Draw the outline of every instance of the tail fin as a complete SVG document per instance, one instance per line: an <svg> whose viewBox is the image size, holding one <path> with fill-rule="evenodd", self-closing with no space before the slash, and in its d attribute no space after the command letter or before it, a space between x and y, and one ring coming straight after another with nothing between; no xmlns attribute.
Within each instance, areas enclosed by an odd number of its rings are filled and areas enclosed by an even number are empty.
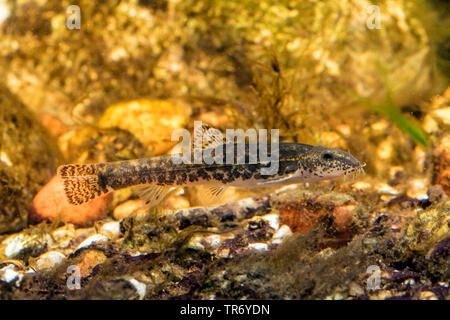
<svg viewBox="0 0 450 320"><path fill-rule="evenodd" d="M75 205L79 205L89 201L107 192L104 188L100 187L98 171L99 167L97 164L71 164L60 166L57 171L59 176L62 178L64 186L64 190L69 202Z"/></svg>

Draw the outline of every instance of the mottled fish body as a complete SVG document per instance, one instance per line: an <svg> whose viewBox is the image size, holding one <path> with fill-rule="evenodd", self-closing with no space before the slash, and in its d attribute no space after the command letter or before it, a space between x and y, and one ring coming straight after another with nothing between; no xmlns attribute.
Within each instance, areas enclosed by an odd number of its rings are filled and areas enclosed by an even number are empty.
<svg viewBox="0 0 450 320"><path fill-rule="evenodd" d="M203 161L195 163L194 152L187 163L179 163L173 159L180 159L182 155L170 155L158 157L96 164L75 164L65 165L58 168L58 173L63 179L65 192L69 201L76 205L84 203L107 192L133 186L142 186L141 195L148 205L155 205L160 201L175 187L185 187L197 185L206 185L210 187L210 191L213 196L219 196L227 186L237 186L264 187L328 179L361 170L363 166L360 162L348 153L337 149L320 147L296 143L280 143L277 155L277 170L270 174L263 173L273 163L266 158L263 160L250 156L254 150L258 151L259 145L252 145L235 143L231 145L222 144L223 154L217 163L207 163ZM226 154L227 147L233 147L234 157L233 161L227 161ZM210 149L203 149L202 154L211 153ZM272 153L268 151L267 155L270 160ZM236 150L245 151L240 153Z"/></svg>

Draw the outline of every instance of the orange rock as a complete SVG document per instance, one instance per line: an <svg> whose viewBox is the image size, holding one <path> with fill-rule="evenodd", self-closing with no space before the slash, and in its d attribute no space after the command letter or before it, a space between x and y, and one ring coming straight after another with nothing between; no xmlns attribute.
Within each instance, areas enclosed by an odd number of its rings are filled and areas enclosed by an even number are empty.
<svg viewBox="0 0 450 320"><path fill-rule="evenodd" d="M86 277L92 272L93 268L99 264L103 263L107 259L104 253L98 250L86 250L81 253L81 261L75 265L79 266L80 272L80 276L82 277Z"/></svg>
<svg viewBox="0 0 450 320"><path fill-rule="evenodd" d="M67 129L65 125L57 118L47 113L45 113L39 115L39 119L42 124L49 132L53 137L58 137L67 131Z"/></svg>
<svg viewBox="0 0 450 320"><path fill-rule="evenodd" d="M303 233L308 231L312 229L318 219L324 212L323 208L316 207L303 202L293 202L288 204L280 209L280 223L288 225L294 233Z"/></svg>
<svg viewBox="0 0 450 320"><path fill-rule="evenodd" d="M338 232L337 237L341 239L351 239L351 228L354 216L354 213L357 207L356 205L350 204L351 205L346 205L335 208L331 213L334 217L334 224L336 227Z"/></svg>
<svg viewBox="0 0 450 320"><path fill-rule="evenodd" d="M353 216L354 212L357 207L358 206L352 205L345 205L347 206L343 206L335 208L332 212L332 213L335 218L334 222L339 231L346 231L350 226L353 220Z"/></svg>
<svg viewBox="0 0 450 320"><path fill-rule="evenodd" d="M87 203L75 206L68 202L64 192L63 184L59 176L54 176L38 193L34 198L28 214L30 224L31 223L38 223L44 220L54 221L54 220L58 219L62 222L72 223L81 226L88 225L95 221L104 217L108 211L108 207L113 198L111 193L106 194Z"/></svg>
<svg viewBox="0 0 450 320"><path fill-rule="evenodd" d="M334 224L338 232L338 237L340 238L349 236L350 232L350 228L353 222L354 212L357 208L356 204L352 201L340 204L331 202L329 200L318 197L314 200L310 199L299 202L291 202L287 204L280 209L280 222L289 226L294 233L298 232L301 233L311 230L321 215L326 214L330 215L334 217Z"/></svg>

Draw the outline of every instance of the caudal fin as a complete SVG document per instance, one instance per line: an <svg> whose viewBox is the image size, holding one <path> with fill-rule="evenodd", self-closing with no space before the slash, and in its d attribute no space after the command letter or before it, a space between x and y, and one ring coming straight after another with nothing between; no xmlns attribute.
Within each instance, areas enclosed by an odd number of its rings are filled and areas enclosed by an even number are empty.
<svg viewBox="0 0 450 320"><path fill-rule="evenodd" d="M62 178L64 186L64 190L69 202L75 205L79 205L89 201L107 192L106 190L101 188L99 183L98 168L98 164L71 164L60 166L57 171L59 176Z"/></svg>

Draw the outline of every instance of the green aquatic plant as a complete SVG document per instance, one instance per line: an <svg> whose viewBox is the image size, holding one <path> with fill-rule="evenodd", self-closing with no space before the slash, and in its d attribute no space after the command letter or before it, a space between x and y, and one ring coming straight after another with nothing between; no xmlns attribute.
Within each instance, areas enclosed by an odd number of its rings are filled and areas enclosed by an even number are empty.
<svg viewBox="0 0 450 320"><path fill-rule="evenodd" d="M385 101L380 104L376 104L364 97L353 91L353 95L363 104L371 110L386 117L401 130L412 138L417 143L424 147L428 147L428 137L419 124L412 119L405 116L392 100L392 90L388 83L387 75L383 68L378 64L385 86L386 94Z"/></svg>
<svg viewBox="0 0 450 320"><path fill-rule="evenodd" d="M383 104L377 105L373 103L368 99L363 97L356 94L358 100L373 111L383 115L390 119L397 127L407 134L417 143L424 147L428 147L428 137L419 124L418 124L411 119L404 116L400 110L393 102L389 94L386 100Z"/></svg>

